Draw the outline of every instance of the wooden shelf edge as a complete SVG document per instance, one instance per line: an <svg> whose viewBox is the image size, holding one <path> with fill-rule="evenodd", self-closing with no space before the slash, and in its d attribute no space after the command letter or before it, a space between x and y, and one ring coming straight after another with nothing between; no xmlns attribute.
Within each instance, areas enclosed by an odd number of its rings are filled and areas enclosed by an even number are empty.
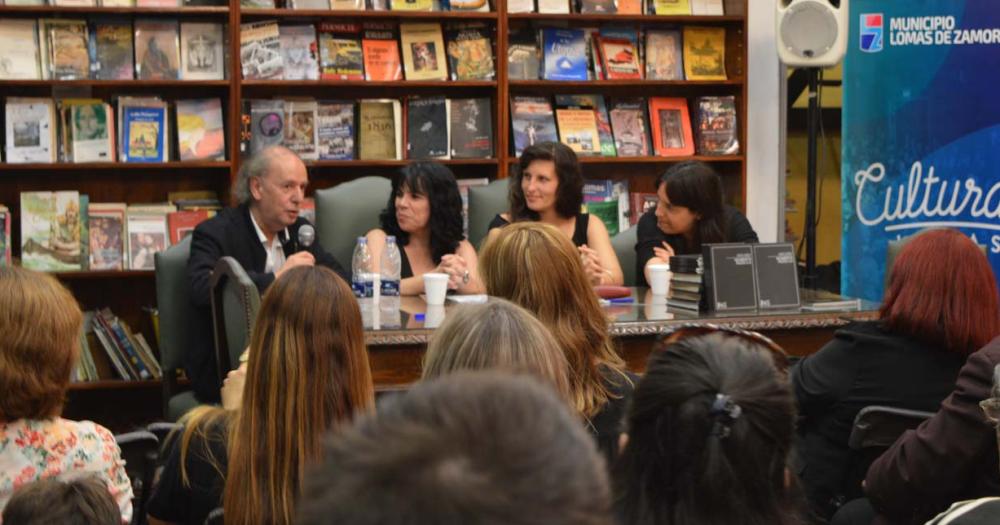
<svg viewBox="0 0 1000 525"><path fill-rule="evenodd" d="M0 14L30 14L34 13L45 14L53 13L106 14L130 14L153 15L225 15L229 13L229 6L202 6L180 7L114 7L92 6L62 6L30 5L8 6L0 6Z"/></svg>
<svg viewBox="0 0 1000 525"><path fill-rule="evenodd" d="M61 86L96 87L122 87L126 88L147 87L161 88L180 87L230 87L230 81L226 80L142 80L138 79L130 80L95 80L91 79L71 80L36 80L0 80L0 87L38 87Z"/></svg>
<svg viewBox="0 0 1000 525"><path fill-rule="evenodd" d="M169 169L228 169L232 164L228 161L172 161L161 163L125 162L74 163L0 163L0 172L21 170L28 171L74 171L120 169L124 170Z"/></svg>
<svg viewBox="0 0 1000 525"><path fill-rule="evenodd" d="M325 18L369 18L382 19L386 18L411 19L471 19L494 20L498 18L497 12L434 11L352 10L306 10L284 9L259 9L245 8L240 10L240 16L256 18L265 17L310 18L320 17Z"/></svg>
<svg viewBox="0 0 1000 525"><path fill-rule="evenodd" d="M544 13L509 13L507 16L509 20L534 20L551 21L562 20L596 22L652 22L675 23L743 22L746 17L742 15L681 15L619 14L615 13L601 14L592 14L574 13L566 14Z"/></svg>

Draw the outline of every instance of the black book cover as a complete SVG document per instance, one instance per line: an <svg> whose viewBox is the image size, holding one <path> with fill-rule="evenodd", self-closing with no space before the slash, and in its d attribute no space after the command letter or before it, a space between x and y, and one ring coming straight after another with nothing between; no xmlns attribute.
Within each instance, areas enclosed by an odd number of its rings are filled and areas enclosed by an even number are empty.
<svg viewBox="0 0 1000 525"><path fill-rule="evenodd" d="M489 98L473 98L469 99L450 99L451 139L451 158L493 158L492 117Z"/></svg>
<svg viewBox="0 0 1000 525"><path fill-rule="evenodd" d="M447 130L448 122L445 97L431 97L429 98L408 98L407 125L408 138L407 142L408 158L413 159L447 158L449 153L448 134Z"/></svg>
<svg viewBox="0 0 1000 525"><path fill-rule="evenodd" d="M797 261L792 243L776 243L774 244L759 244L753 245L754 264L756 271L756 282L759 307L763 309L769 308L776 309L797 309L800 305L797 270Z"/></svg>
<svg viewBox="0 0 1000 525"><path fill-rule="evenodd" d="M746 244L728 243L724 244L710 244L703 246L704 282L708 310L720 312L751 310L756 309L758 302L755 280L754 261L752 245Z"/></svg>
<svg viewBox="0 0 1000 525"><path fill-rule="evenodd" d="M740 149L738 137L737 116L735 97L731 96L708 96L697 98L696 121L694 126L697 139L697 152L701 155L729 155L738 154Z"/></svg>

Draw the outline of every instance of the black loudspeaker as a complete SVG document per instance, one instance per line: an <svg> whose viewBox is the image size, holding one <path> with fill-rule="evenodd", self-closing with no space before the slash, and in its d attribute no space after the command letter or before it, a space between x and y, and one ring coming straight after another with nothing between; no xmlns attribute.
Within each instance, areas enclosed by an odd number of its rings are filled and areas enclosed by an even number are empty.
<svg viewBox="0 0 1000 525"><path fill-rule="evenodd" d="M848 0L776 0L776 39L779 57L784 64L795 67L827 67L837 64L845 55L848 30Z"/></svg>

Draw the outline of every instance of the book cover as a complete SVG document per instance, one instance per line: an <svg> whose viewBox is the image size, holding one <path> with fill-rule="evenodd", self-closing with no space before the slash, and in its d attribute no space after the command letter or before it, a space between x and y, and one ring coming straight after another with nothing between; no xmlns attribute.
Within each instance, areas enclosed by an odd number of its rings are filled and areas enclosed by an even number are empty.
<svg viewBox="0 0 1000 525"><path fill-rule="evenodd" d="M459 159L470 158L490 158L494 156L492 129L493 131L492 114L489 98L472 98L468 99L449 99L450 113L451 157Z"/></svg>
<svg viewBox="0 0 1000 525"><path fill-rule="evenodd" d="M218 97L209 99L177 100L175 105L178 139L178 153L181 161L196 160L225 160L225 136L221 101Z"/></svg>
<svg viewBox="0 0 1000 525"><path fill-rule="evenodd" d="M717 27L702 27L688 26L683 28L683 60L686 80L726 80L725 61L725 28Z"/></svg>
<svg viewBox="0 0 1000 525"><path fill-rule="evenodd" d="M240 4L241 8L256 9L271 9L275 8L275 0L240 0Z"/></svg>
<svg viewBox="0 0 1000 525"><path fill-rule="evenodd" d="M122 124L124 153L121 160L125 162L163 162L167 161L165 143L166 107L124 107Z"/></svg>
<svg viewBox="0 0 1000 525"><path fill-rule="evenodd" d="M93 78L101 80L130 80L134 78L134 68L133 29L130 21L105 21L91 23L90 38L90 64Z"/></svg>
<svg viewBox="0 0 1000 525"><path fill-rule="evenodd" d="M535 11L535 4L534 0L508 0L507 5L507 13L531 13Z"/></svg>
<svg viewBox="0 0 1000 525"><path fill-rule="evenodd" d="M752 247L756 277L755 281L758 300L758 307L762 309L793 309L797 311L801 303L797 270L798 262L795 253L794 245L790 243L774 243L770 244L753 244Z"/></svg>
<svg viewBox="0 0 1000 525"><path fill-rule="evenodd" d="M600 155L600 144L595 115L592 109L579 108L581 109L557 108L555 112L560 141L568 146L579 156L591 156Z"/></svg>
<svg viewBox="0 0 1000 525"><path fill-rule="evenodd" d="M45 0L5 0L5 5L12 6L40 6L46 4Z"/></svg>
<svg viewBox="0 0 1000 525"><path fill-rule="evenodd" d="M535 36L529 32L523 31L516 31L510 35L508 50L508 78L514 80L535 80L539 78L540 51Z"/></svg>
<svg viewBox="0 0 1000 525"><path fill-rule="evenodd" d="M167 212L154 213L139 210L133 211L131 205L127 212L127 218L129 269L136 270L154 270L154 254L166 249L169 245L169 236L167 226Z"/></svg>
<svg viewBox="0 0 1000 525"><path fill-rule="evenodd" d="M440 23L400 23L401 46L406 80L446 80L448 77L444 43Z"/></svg>
<svg viewBox="0 0 1000 525"><path fill-rule="evenodd" d="M645 101L641 99L623 99L612 101L609 116L613 133L617 155L625 157L650 156L652 152Z"/></svg>
<svg viewBox="0 0 1000 525"><path fill-rule="evenodd" d="M441 10L460 11L491 12L489 0L449 0L451 1L442 2Z"/></svg>
<svg viewBox="0 0 1000 525"><path fill-rule="evenodd" d="M711 96L699 97L696 101L696 118L697 152L701 155L731 155L738 154L740 149L738 134L736 101L734 96Z"/></svg>
<svg viewBox="0 0 1000 525"><path fill-rule="evenodd" d="M90 67L88 34L87 23L82 20L59 20L47 20L48 38L50 57L51 78L57 80L71 80L88 79L90 75Z"/></svg>
<svg viewBox="0 0 1000 525"><path fill-rule="evenodd" d="M25 268L42 271L72 271L81 269L80 260L81 251L80 240L81 229L79 204L80 197L77 191L62 191L58 192L21 192L21 261Z"/></svg>
<svg viewBox="0 0 1000 525"><path fill-rule="evenodd" d="M255 23L241 24L240 39L240 50L241 70L244 79L268 80L281 79L283 75L283 61L281 53L279 25L273 21L264 21Z"/></svg>
<svg viewBox="0 0 1000 525"><path fill-rule="evenodd" d="M687 102L685 98L667 97L654 97L649 100L650 121L653 137L654 152L660 156L686 156L693 155L695 151Z"/></svg>
<svg viewBox="0 0 1000 525"><path fill-rule="evenodd" d="M709 244L703 246L704 276L705 293L709 310L720 312L755 310L759 304L756 289L756 276L752 246L748 244L733 244Z"/></svg>
<svg viewBox="0 0 1000 525"><path fill-rule="evenodd" d="M629 223L633 225L637 224L640 218L647 212L655 209L658 204L658 197L655 193L641 192L634 192L630 194L629 219Z"/></svg>
<svg viewBox="0 0 1000 525"><path fill-rule="evenodd" d="M98 5L105 7L135 7L135 0L98 0Z"/></svg>
<svg viewBox="0 0 1000 525"><path fill-rule="evenodd" d="M609 117L603 96L594 94L584 95L562 95L556 94L555 98L556 108L582 108L594 111L600 144L600 155L605 156L616 156L616 149Z"/></svg>
<svg viewBox="0 0 1000 525"><path fill-rule="evenodd" d="M646 33L646 78L652 80L684 80L684 74L682 56L681 33L677 30L651 30Z"/></svg>
<svg viewBox="0 0 1000 525"><path fill-rule="evenodd" d="M511 130L513 135L516 156L520 156L523 150L530 145L543 142L558 142L558 136L552 107L548 98L531 96L515 96L510 98L512 126Z"/></svg>
<svg viewBox="0 0 1000 525"><path fill-rule="evenodd" d="M330 0L330 10L366 10L365 0Z"/></svg>
<svg viewBox="0 0 1000 525"><path fill-rule="evenodd" d="M22 98L8 97L5 104L6 163L33 163L40 162L47 163L56 162L56 122L55 107L52 100L47 98Z"/></svg>
<svg viewBox="0 0 1000 525"><path fill-rule="evenodd" d="M578 12L584 14L608 14L617 12L617 7L614 0L579 0Z"/></svg>
<svg viewBox="0 0 1000 525"><path fill-rule="evenodd" d="M720 15L724 15L724 9L723 0L690 0L691 14L704 16L705 15L713 16Z"/></svg>
<svg viewBox="0 0 1000 525"><path fill-rule="evenodd" d="M240 102L240 114L238 134L239 146L239 153L241 160L249 157L251 150L251 145L253 136L252 115L251 117L253 99L242 99Z"/></svg>
<svg viewBox="0 0 1000 525"><path fill-rule="evenodd" d="M181 58L181 72L180 77L185 80L225 80L224 30L222 24L185 22L180 24Z"/></svg>
<svg viewBox="0 0 1000 525"><path fill-rule="evenodd" d="M407 100L407 159L447 159L450 155L448 130L449 120L447 100L443 97L436 97L418 98L414 97Z"/></svg>
<svg viewBox="0 0 1000 525"><path fill-rule="evenodd" d="M214 213L207 210L186 210L182 211L171 212L167 216L167 223L169 232L170 244L175 245L192 233L197 225L214 215Z"/></svg>
<svg viewBox="0 0 1000 525"><path fill-rule="evenodd" d="M317 141L317 104L315 100L299 101L287 100L285 104L285 117L284 136L282 144L290 150L294 152L303 160L318 160Z"/></svg>
<svg viewBox="0 0 1000 525"><path fill-rule="evenodd" d="M353 160L355 156L355 142L354 138L355 118L355 107L353 101L320 101L317 108L318 157L322 160Z"/></svg>
<svg viewBox="0 0 1000 525"><path fill-rule="evenodd" d="M113 137L110 124L112 117L109 106L100 101L89 103L73 105L69 107L72 136L72 162L108 162L114 160L113 151Z"/></svg>
<svg viewBox="0 0 1000 525"><path fill-rule="evenodd" d="M301 10L305 9L312 10L326 10L330 9L330 0L289 0L287 3L291 9Z"/></svg>
<svg viewBox="0 0 1000 525"><path fill-rule="evenodd" d="M90 256L89 251L89 216L88 212L89 204L89 195L81 194L79 200L79 204L80 216L79 220L80 228L80 259L81 270L89 270L89 260Z"/></svg>
<svg viewBox="0 0 1000 525"><path fill-rule="evenodd" d="M361 46L360 27L356 24L336 24L324 23L319 25L319 42L321 78L326 79L349 80L364 80L364 58Z"/></svg>
<svg viewBox="0 0 1000 525"><path fill-rule="evenodd" d="M161 80L173 80L178 78L180 60L178 44L178 25L176 21L156 20L135 20L135 39L136 78L140 79Z"/></svg>
<svg viewBox="0 0 1000 525"><path fill-rule="evenodd" d="M251 155L255 154L272 145L281 145L284 135L285 119L284 100L254 100L251 102L252 136L250 146Z"/></svg>
<svg viewBox="0 0 1000 525"><path fill-rule="evenodd" d="M11 214L9 208L0 204L0 266L9 266L12 264L11 235Z"/></svg>
<svg viewBox="0 0 1000 525"><path fill-rule="evenodd" d="M364 64L365 80L372 81L397 81L403 79L403 73L399 50L399 45L394 33L394 27L390 25L383 25L370 24L366 25L362 45Z"/></svg>
<svg viewBox="0 0 1000 525"><path fill-rule="evenodd" d="M643 14L643 4L642 0L617 0L617 13L620 14L636 15Z"/></svg>
<svg viewBox="0 0 1000 525"><path fill-rule="evenodd" d="M318 47L314 25L279 25L280 43L283 62L283 80L319 80Z"/></svg>
<svg viewBox="0 0 1000 525"><path fill-rule="evenodd" d="M123 270L125 258L125 223L126 203L91 203L88 208L88 220L90 263L90 270Z"/></svg>
<svg viewBox="0 0 1000 525"><path fill-rule="evenodd" d="M469 189L473 187L482 186L487 186L490 182L488 178L473 178L471 179L457 179L457 183L462 202L463 228L463 235L468 239L468 216L469 194Z"/></svg>
<svg viewBox="0 0 1000 525"><path fill-rule="evenodd" d="M493 55L493 47L488 30L484 23L459 25L449 29L447 47L452 80L493 80L495 76L495 71Z"/></svg>
<svg viewBox="0 0 1000 525"><path fill-rule="evenodd" d="M174 8L180 6L180 0L135 0L136 7L159 7Z"/></svg>
<svg viewBox="0 0 1000 525"><path fill-rule="evenodd" d="M437 10L435 4L434 0L390 0L390 10L407 11L432 11Z"/></svg>
<svg viewBox="0 0 1000 525"><path fill-rule="evenodd" d="M586 45L584 31L579 29L543 28L542 32L544 64L543 76L544 80L573 80L584 81L588 80L588 66Z"/></svg>
<svg viewBox="0 0 1000 525"><path fill-rule="evenodd" d="M400 160L402 151L401 138L400 105L398 100L374 99L376 100L360 100L359 105L358 140L358 158L362 160Z"/></svg>
<svg viewBox="0 0 1000 525"><path fill-rule="evenodd" d="M32 19L0 19L0 79L9 80L21 79L32 80L40 79L39 62L39 53L37 21Z"/></svg>
<svg viewBox="0 0 1000 525"><path fill-rule="evenodd" d="M619 230L619 206L617 200L607 200L609 201L589 202L585 205L588 213L597 217L603 222L608 230L609 235L613 236L617 234Z"/></svg>
<svg viewBox="0 0 1000 525"><path fill-rule="evenodd" d="M569 14L570 12L569 0L537 0L538 13L553 14Z"/></svg>
<svg viewBox="0 0 1000 525"><path fill-rule="evenodd" d="M598 40L600 47L602 68L606 78L611 80L620 79L642 79L642 74L639 65L636 47L630 40L599 36Z"/></svg>
<svg viewBox="0 0 1000 525"><path fill-rule="evenodd" d="M691 10L689 0L653 0L654 15L691 15Z"/></svg>

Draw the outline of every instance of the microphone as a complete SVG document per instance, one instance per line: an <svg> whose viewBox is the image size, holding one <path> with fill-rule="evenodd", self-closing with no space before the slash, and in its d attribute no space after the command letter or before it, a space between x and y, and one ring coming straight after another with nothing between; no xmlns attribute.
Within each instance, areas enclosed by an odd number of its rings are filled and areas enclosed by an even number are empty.
<svg viewBox="0 0 1000 525"><path fill-rule="evenodd" d="M298 230L298 242L302 249L308 249L313 243L315 239L315 228L311 224L305 223Z"/></svg>

